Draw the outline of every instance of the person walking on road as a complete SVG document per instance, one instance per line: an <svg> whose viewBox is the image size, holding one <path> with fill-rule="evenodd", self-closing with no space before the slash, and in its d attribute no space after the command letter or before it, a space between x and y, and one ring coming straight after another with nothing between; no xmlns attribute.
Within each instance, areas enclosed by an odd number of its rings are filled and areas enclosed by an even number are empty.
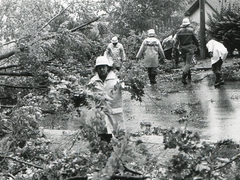
<svg viewBox="0 0 240 180"><path fill-rule="evenodd" d="M100 135L106 138L107 137L115 137L117 133L121 131L125 132L125 120L123 114L122 93L122 89L120 85L117 89L116 86L120 81L110 66L109 61L105 56L99 56L96 60L95 69L94 67L95 74L91 79L88 85L91 89L92 91L97 93L100 98L104 100L100 101L100 106L103 107L103 111L105 115L105 119L106 129L101 132L99 132Z"/></svg>
<svg viewBox="0 0 240 180"><path fill-rule="evenodd" d="M122 44L118 42L118 38L115 36L114 36L111 41L111 43L109 43L104 53L104 57L105 56L109 59L110 65L112 65L115 70L116 68L119 72L122 66L123 61L127 60L126 59L126 56L125 51Z"/></svg>
<svg viewBox="0 0 240 180"><path fill-rule="evenodd" d="M208 48L209 55L211 58L211 60L212 70L215 75L215 81L214 85L215 87L220 85L223 84L224 84L224 80L222 78L222 74L221 69L223 62L226 59L228 52L225 46L221 43L213 39L212 39L206 44L207 50Z"/></svg>
<svg viewBox="0 0 240 180"><path fill-rule="evenodd" d="M173 47L172 57L174 58L178 57L176 55L177 48L178 48L184 63L182 78L182 82L185 86L187 83L186 79L188 76L189 81L191 81L191 73L190 66L195 53L195 51L199 46L198 40L197 39L194 33L194 29L190 26L190 21L188 18L184 18L181 25L179 30L177 31Z"/></svg>
<svg viewBox="0 0 240 180"><path fill-rule="evenodd" d="M148 37L145 39L144 39L138 52L136 56L136 59L144 58L144 64L148 71L148 75L150 82L150 83L153 87L154 84L156 84L156 76L158 72L157 67L158 69L159 63L159 56L164 59L165 59L164 51L160 42L159 39L156 38L155 30L153 29L149 29L148 32Z"/></svg>

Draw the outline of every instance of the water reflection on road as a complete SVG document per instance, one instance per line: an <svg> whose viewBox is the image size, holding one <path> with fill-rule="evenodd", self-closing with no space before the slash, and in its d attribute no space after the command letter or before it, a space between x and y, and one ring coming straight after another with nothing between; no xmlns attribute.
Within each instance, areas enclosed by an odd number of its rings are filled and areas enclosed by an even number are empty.
<svg viewBox="0 0 240 180"><path fill-rule="evenodd" d="M228 82L223 86L219 88L214 88L213 86L209 86L207 81L204 81L198 84L194 84L192 88L185 90L185 96L179 96L179 99L181 99L187 103L192 102L200 102L197 109L193 110L194 107L189 107L191 112L198 112L196 118L202 119L196 123L189 123L189 127L194 126L191 128L196 128L196 130L200 130L202 137L206 138L212 141L216 141L226 139L232 139L235 141L240 142L240 90L239 92L240 82ZM185 99L187 96L187 100Z"/></svg>
<svg viewBox="0 0 240 180"><path fill-rule="evenodd" d="M199 88L200 89L196 91L196 95L200 98L203 110L206 114L206 118L207 126L204 128L203 135L209 136L210 140L216 141L217 140L228 139L232 139L240 143L240 93L238 88L240 84L235 82L228 82L227 84L216 89L212 87L206 86L204 84L200 84Z"/></svg>

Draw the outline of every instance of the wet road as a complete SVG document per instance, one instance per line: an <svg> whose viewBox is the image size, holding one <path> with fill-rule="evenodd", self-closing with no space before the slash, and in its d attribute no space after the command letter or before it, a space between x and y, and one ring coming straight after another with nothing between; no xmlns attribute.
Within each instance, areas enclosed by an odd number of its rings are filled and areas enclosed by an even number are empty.
<svg viewBox="0 0 240 180"><path fill-rule="evenodd" d="M130 102L128 107L124 107L131 109L131 119L127 119L127 127L131 130L135 131L138 129L136 122L151 122L155 126L159 126L168 128L173 127L181 128L184 124L179 124L178 120L183 116L188 117L189 121L187 124L188 129L195 132L199 132L202 139L206 139L212 141L217 141L227 139L231 139L240 144L240 89L239 91L240 82L228 82L219 88L215 88L211 86L206 78L199 83L193 83L185 88L182 88L179 92L173 93L168 93L154 92L146 88L146 94L143 103L135 102ZM187 111L181 114L175 113L179 108Z"/></svg>

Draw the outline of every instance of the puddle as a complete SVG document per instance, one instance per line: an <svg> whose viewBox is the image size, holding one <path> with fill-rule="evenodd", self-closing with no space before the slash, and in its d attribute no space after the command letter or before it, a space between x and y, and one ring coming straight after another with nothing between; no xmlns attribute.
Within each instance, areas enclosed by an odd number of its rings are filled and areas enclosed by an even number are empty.
<svg viewBox="0 0 240 180"><path fill-rule="evenodd" d="M201 83L192 83L192 86L176 93L169 93L164 95L160 93L154 96L151 96L150 91L146 91L148 96L145 96L144 101L141 105L139 102L130 102L131 113L134 120L128 119L127 122L129 129L137 130L136 122L151 122L153 126L160 126L164 128L175 127L180 128L184 125L178 123L179 118L187 115L190 120L187 128L195 132L199 132L202 138L212 141L217 141L227 139L231 139L240 144L240 90L239 92L240 82L226 82L226 84L217 89L209 85L208 79L204 79ZM177 109L183 109L187 112L180 114L172 113ZM130 123L135 121L134 126Z"/></svg>

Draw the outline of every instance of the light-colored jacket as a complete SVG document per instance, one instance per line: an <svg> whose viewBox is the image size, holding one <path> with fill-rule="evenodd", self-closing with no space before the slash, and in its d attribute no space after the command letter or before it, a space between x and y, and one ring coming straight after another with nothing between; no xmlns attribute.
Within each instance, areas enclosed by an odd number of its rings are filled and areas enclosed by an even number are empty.
<svg viewBox="0 0 240 180"><path fill-rule="evenodd" d="M153 67L157 67L159 66L159 62L158 58L160 54L161 58L165 58L165 57L162 46L160 42L157 38L153 37L148 37L143 41L139 50L136 56L138 59L143 57L144 58L144 62L145 66L149 68Z"/></svg>
<svg viewBox="0 0 240 180"><path fill-rule="evenodd" d="M228 52L225 46L221 43L217 41L212 39L212 40L209 41L206 45L206 46L208 50L208 52L212 52L213 53L213 57L211 59L211 64L213 64L217 62L220 58L224 61L226 59Z"/></svg>
<svg viewBox="0 0 240 180"><path fill-rule="evenodd" d="M111 66L114 62L116 67L121 67L122 61L125 61L126 60L126 56L125 51L122 44L118 42L116 46L115 46L111 43L108 45L104 53L104 56L108 58L110 63Z"/></svg>
<svg viewBox="0 0 240 180"><path fill-rule="evenodd" d="M94 91L102 94L102 96L106 97L107 107L105 107L104 112L106 116L105 117L106 125L108 133L112 134L114 130L115 132L121 129L125 130L125 121L123 116L122 99L122 92L120 87L115 89L115 85L119 82L119 80L116 75L113 71L110 71L105 81L104 82L100 79L98 74L96 73L94 77L92 77L89 83L94 85Z"/></svg>

